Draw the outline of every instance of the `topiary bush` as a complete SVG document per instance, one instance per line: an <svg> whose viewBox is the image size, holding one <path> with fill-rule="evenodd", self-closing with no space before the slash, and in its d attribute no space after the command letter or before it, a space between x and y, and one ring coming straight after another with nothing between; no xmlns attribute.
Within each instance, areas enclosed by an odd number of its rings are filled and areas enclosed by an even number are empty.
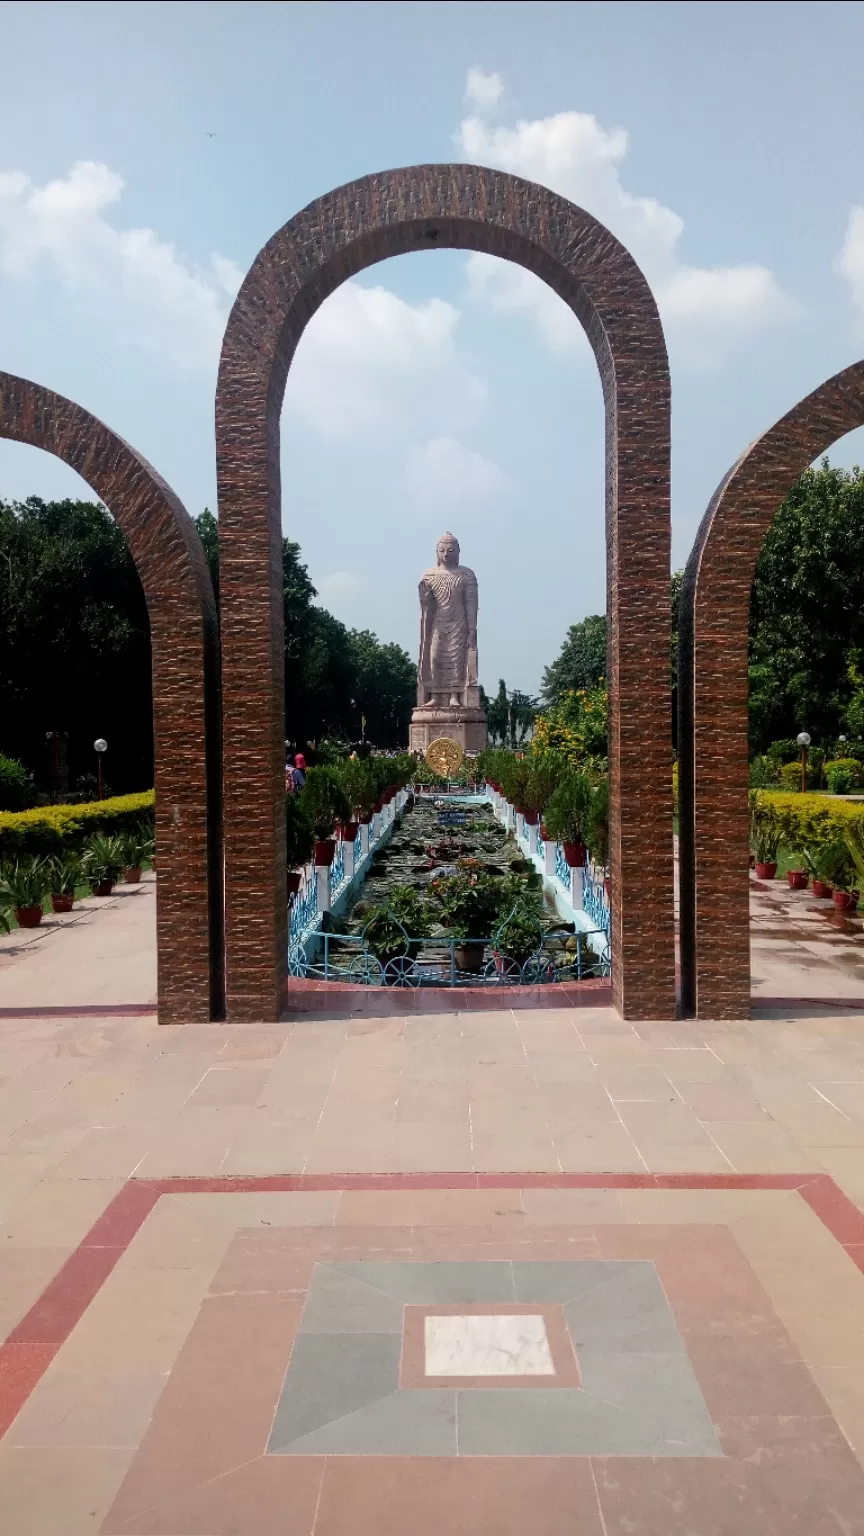
<svg viewBox="0 0 864 1536"><path fill-rule="evenodd" d="M155 798L153 789L144 792L81 804L61 804L36 808L19 812L0 811L0 858L58 853L66 847L81 850L92 833L101 831L115 833L149 828L152 833Z"/></svg>

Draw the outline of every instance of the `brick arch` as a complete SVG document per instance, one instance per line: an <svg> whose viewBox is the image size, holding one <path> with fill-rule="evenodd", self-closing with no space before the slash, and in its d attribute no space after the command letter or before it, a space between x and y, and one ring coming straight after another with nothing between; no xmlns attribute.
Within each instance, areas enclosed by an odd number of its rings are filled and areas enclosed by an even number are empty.
<svg viewBox="0 0 864 1536"><path fill-rule="evenodd" d="M607 229L579 208L542 187L500 172L469 165L431 165L377 173L337 189L305 208L271 238L257 256L233 306L223 343L216 402L222 636L226 906L226 972L229 1019L275 1018L282 1004L288 952L283 838L284 671L281 578L280 415L288 369L305 326L325 298L350 276L387 257L437 246L483 251L516 262L544 279L573 310L588 334L599 368L606 407L612 901L615 1002L627 1016L672 1017L675 1009L671 813L670 690L668 672L670 534L669 503L669 376L663 332L652 293L631 256Z"/></svg>
<svg viewBox="0 0 864 1536"><path fill-rule="evenodd" d="M76 470L108 507L125 536L143 586L151 627L156 805L156 843L159 875L157 909L159 1022L163 1023L205 1022L222 1014L223 981L219 791L218 631L214 596L204 553L191 518L172 490L136 451L84 408L27 380L0 372L0 436L48 450Z"/></svg>
<svg viewBox="0 0 864 1536"><path fill-rule="evenodd" d="M841 436L864 424L864 361L839 372L802 400L751 445L728 472L708 506L687 564L681 595L679 633L680 908L682 1005L700 1017L741 1018L750 1016L748 828L748 629L751 592L757 556L779 505L800 474Z"/></svg>

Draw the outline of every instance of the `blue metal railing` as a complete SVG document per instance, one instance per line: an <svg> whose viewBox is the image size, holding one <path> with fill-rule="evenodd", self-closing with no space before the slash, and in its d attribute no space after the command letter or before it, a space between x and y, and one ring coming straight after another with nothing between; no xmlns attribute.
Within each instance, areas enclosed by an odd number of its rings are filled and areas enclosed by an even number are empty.
<svg viewBox="0 0 864 1536"><path fill-rule="evenodd" d="M569 897L571 881L570 883L570 869L565 857L562 844L559 841L556 846L556 851L555 874L559 882L565 889Z"/></svg>
<svg viewBox="0 0 864 1536"><path fill-rule="evenodd" d="M300 937L314 922L318 913L317 884L317 874L313 865L302 890L295 895L290 911L289 936L292 943L297 941Z"/></svg>
<svg viewBox="0 0 864 1536"><path fill-rule="evenodd" d="M611 915L605 888L603 877L598 877L592 867L587 862L583 872L583 909L592 923L608 936L611 928Z"/></svg>
<svg viewBox="0 0 864 1536"><path fill-rule="evenodd" d="M294 977L362 985L383 985L405 987L495 987L573 982L610 975L608 936L603 929L545 935L536 950L525 960L510 959L494 948L495 939L412 939L407 934L401 954L378 957L362 935L339 935L319 929L307 934L289 950L289 970ZM472 969L464 969L458 964L471 956Z"/></svg>
<svg viewBox="0 0 864 1536"><path fill-rule="evenodd" d="M344 845L341 837L337 842L334 858L329 868L329 887L331 900L343 883L345 876Z"/></svg>

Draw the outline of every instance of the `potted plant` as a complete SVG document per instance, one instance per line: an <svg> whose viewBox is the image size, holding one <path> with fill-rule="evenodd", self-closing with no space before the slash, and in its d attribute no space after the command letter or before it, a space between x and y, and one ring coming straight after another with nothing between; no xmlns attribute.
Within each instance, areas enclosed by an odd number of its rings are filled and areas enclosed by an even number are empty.
<svg viewBox="0 0 864 1536"><path fill-rule="evenodd" d="M818 856L818 865L823 881L833 887L832 896L836 910L843 912L852 909L855 904L853 893L855 881L855 863L846 838L838 838L820 848Z"/></svg>
<svg viewBox="0 0 864 1536"><path fill-rule="evenodd" d="M372 908L362 933L362 939L381 964L387 984L397 984L414 965L423 941L430 933L430 919L428 905L412 886L395 887L387 901Z"/></svg>
<svg viewBox="0 0 864 1536"><path fill-rule="evenodd" d="M93 895L102 897L110 895L123 867L124 860L121 839L115 835L95 834L87 842L83 858L83 862Z"/></svg>
<svg viewBox="0 0 864 1536"><path fill-rule="evenodd" d="M807 847L801 847L800 854L803 867L810 882L812 894L818 899L831 898L832 891L830 884L822 878L821 867L821 861L822 847L818 847L814 850Z"/></svg>
<svg viewBox="0 0 864 1536"><path fill-rule="evenodd" d="M51 880L48 863L45 859L36 856L4 864L0 878L0 904L5 909L13 910L20 928L34 928L41 923L43 912L43 903L50 890Z"/></svg>
<svg viewBox="0 0 864 1536"><path fill-rule="evenodd" d="M66 851L49 860L50 897L54 914L66 913L72 910L77 886L84 883L84 870L81 858L76 852Z"/></svg>
<svg viewBox="0 0 864 1536"><path fill-rule="evenodd" d="M431 894L440 903L443 919L453 938L461 940L455 947L456 964L461 971L476 973L482 970L485 938L490 935L500 914L502 902L502 880L485 872L476 860L464 860L455 875L441 877L431 884Z"/></svg>
<svg viewBox="0 0 864 1536"><path fill-rule="evenodd" d="M585 864L587 833L587 821L592 795L591 784L582 772L571 771L559 784L549 799L544 812L544 825L551 839L561 843L569 867L578 868Z"/></svg>
<svg viewBox="0 0 864 1536"><path fill-rule="evenodd" d="M761 807L758 807L751 817L751 844L755 858L755 870L757 878L767 880L775 879L777 866L777 856L780 840L780 833L773 821Z"/></svg>
<svg viewBox="0 0 864 1536"><path fill-rule="evenodd" d="M299 799L312 826L314 834L314 858L317 866L328 866L332 864L335 853L335 841L332 836L336 824L350 820L351 808L337 772L329 766L318 766L307 770L305 785L300 793Z"/></svg>
<svg viewBox="0 0 864 1536"><path fill-rule="evenodd" d="M308 863L313 854L314 840L313 830L303 802L303 794L286 793L286 854L287 874L286 878L289 900L299 891L301 880L300 867Z"/></svg>
<svg viewBox="0 0 864 1536"><path fill-rule="evenodd" d="M124 883L131 884L140 883L143 863L151 859L154 849L153 837L144 834L139 830L124 834L120 837L123 877Z"/></svg>
<svg viewBox="0 0 864 1536"><path fill-rule="evenodd" d="M536 907L527 903L515 905L493 936L495 966L499 973L509 979L518 980L525 964L530 956L540 946L543 930Z"/></svg>

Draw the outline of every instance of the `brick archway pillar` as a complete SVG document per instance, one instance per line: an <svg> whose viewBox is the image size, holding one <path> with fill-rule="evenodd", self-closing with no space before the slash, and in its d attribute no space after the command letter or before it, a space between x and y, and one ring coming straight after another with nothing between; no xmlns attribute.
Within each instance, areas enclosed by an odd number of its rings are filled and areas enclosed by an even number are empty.
<svg viewBox="0 0 864 1536"><path fill-rule="evenodd" d="M341 187L306 207L272 237L257 256L233 306L223 344L216 401L223 689L227 1008L231 1020L275 1019L281 1010L287 969L287 912L284 846L284 659L281 569L280 416L288 368L304 328L323 300L348 278L380 260L415 250L446 247L483 251L516 262L544 279L572 309L587 332L599 369L606 407L606 506L609 639L612 941L616 1006L628 1017L672 1018L675 1014L669 648L670 609L669 376L662 328L651 291L632 257L607 229L579 208L542 187L506 174L470 165L432 165L382 172Z"/></svg>
<svg viewBox="0 0 864 1536"><path fill-rule="evenodd" d="M50 451L76 470L108 507L125 536L144 589L151 629L156 800L158 1003L160 1024L204 1022L224 1015L220 822L220 752L218 692L218 634L214 594L202 547L193 522L174 492L135 450L82 407L27 380L0 372L0 436Z"/></svg>
<svg viewBox="0 0 864 1536"><path fill-rule="evenodd" d="M678 688L679 710L680 915L682 1008L702 1018L748 1018L751 1011L750 981L748 771L748 632L750 599L757 556L779 505L800 474L836 440L864 423L864 361L835 375L802 400L748 448L726 475L708 506L687 565L680 599Z"/></svg>

